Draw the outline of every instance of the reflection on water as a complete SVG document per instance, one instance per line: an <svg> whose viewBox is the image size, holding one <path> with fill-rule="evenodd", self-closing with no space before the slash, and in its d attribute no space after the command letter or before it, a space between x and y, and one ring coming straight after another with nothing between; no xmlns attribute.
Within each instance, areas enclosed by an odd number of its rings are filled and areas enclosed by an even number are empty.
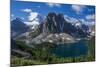
<svg viewBox="0 0 100 67"><path fill-rule="evenodd" d="M83 55L86 55L88 53L88 49L87 42L83 40L80 41L76 43L68 44L64 43L66 44L60 44L51 50L52 53L59 57L75 57Z"/></svg>

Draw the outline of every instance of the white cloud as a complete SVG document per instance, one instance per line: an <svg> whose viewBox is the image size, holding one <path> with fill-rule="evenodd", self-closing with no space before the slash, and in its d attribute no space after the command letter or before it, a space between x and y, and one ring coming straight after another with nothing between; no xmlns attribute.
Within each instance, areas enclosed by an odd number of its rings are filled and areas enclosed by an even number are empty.
<svg viewBox="0 0 100 67"><path fill-rule="evenodd" d="M32 28L33 30L35 26L38 25L39 25L39 21L37 17L39 14L40 13L35 12L31 12L30 14L29 12L28 21L27 22L23 22L26 24L32 26Z"/></svg>
<svg viewBox="0 0 100 67"><path fill-rule="evenodd" d="M11 17L14 17L14 14L11 14Z"/></svg>
<svg viewBox="0 0 100 67"><path fill-rule="evenodd" d="M39 25L39 21L33 20L35 21L28 22L30 21L26 22L23 22L26 24L32 27L30 28L33 29L38 25Z"/></svg>
<svg viewBox="0 0 100 67"><path fill-rule="evenodd" d="M86 18L88 20L95 20L95 14L91 14L93 15L87 15Z"/></svg>
<svg viewBox="0 0 100 67"><path fill-rule="evenodd" d="M87 7L83 5L73 5L71 6L74 11L78 14L82 13L84 9L85 8Z"/></svg>
<svg viewBox="0 0 100 67"><path fill-rule="evenodd" d="M38 13L36 12L31 12L28 17L28 20L31 21L35 19L38 15Z"/></svg>
<svg viewBox="0 0 100 67"><path fill-rule="evenodd" d="M26 18L22 17L20 18L23 20Z"/></svg>
<svg viewBox="0 0 100 67"><path fill-rule="evenodd" d="M92 15L88 15L87 14L85 23L91 25L95 25L95 14L90 14Z"/></svg>
<svg viewBox="0 0 100 67"><path fill-rule="evenodd" d="M40 8L42 6L37 6L37 8Z"/></svg>
<svg viewBox="0 0 100 67"><path fill-rule="evenodd" d="M75 23L79 21L75 18L71 17L70 17L66 15L64 15L65 20L71 23L73 23L74 22Z"/></svg>
<svg viewBox="0 0 100 67"><path fill-rule="evenodd" d="M12 21L15 17L14 14L11 14L11 17L10 17Z"/></svg>
<svg viewBox="0 0 100 67"><path fill-rule="evenodd" d="M89 21L84 19L80 19L80 20L83 24L90 25L94 25L95 23L95 21Z"/></svg>
<svg viewBox="0 0 100 67"><path fill-rule="evenodd" d="M53 6L60 7L61 7L61 4L55 3L45 3L50 7L55 7Z"/></svg>
<svg viewBox="0 0 100 67"><path fill-rule="evenodd" d="M78 22L78 20L77 19L72 17L72 18L69 19L73 22Z"/></svg>
<svg viewBox="0 0 100 67"><path fill-rule="evenodd" d="M76 24L78 22L82 23L83 24L90 25L94 25L95 23L95 21L93 20L91 21L83 19L77 19L73 17L69 17L68 15L64 15L65 20L69 22L69 23ZM79 23L76 25L81 25Z"/></svg>
<svg viewBox="0 0 100 67"><path fill-rule="evenodd" d="M39 20L37 18L39 14L39 13L31 11L33 10L31 9L22 9L21 11L28 13L30 15L27 16L28 20L24 22L26 24L30 26L31 26L32 30L33 28L34 30L35 26L39 25ZM24 19L23 17L22 19ZM38 5L38 7L39 7L39 6Z"/></svg>
<svg viewBox="0 0 100 67"><path fill-rule="evenodd" d="M33 21L31 22L23 22L26 24L32 26L39 25L39 22L37 21Z"/></svg>
<svg viewBox="0 0 100 67"><path fill-rule="evenodd" d="M95 25L95 22L93 21L89 22L91 21L87 21L85 22L84 23L84 24L89 25Z"/></svg>
<svg viewBox="0 0 100 67"><path fill-rule="evenodd" d="M29 13L30 12L32 12L32 10L27 8L26 9L22 9L21 11Z"/></svg>
<svg viewBox="0 0 100 67"><path fill-rule="evenodd" d="M33 19L35 18L39 15L38 14L37 12L33 12L32 9L22 9L21 11L29 13L28 20L29 21L35 20Z"/></svg>

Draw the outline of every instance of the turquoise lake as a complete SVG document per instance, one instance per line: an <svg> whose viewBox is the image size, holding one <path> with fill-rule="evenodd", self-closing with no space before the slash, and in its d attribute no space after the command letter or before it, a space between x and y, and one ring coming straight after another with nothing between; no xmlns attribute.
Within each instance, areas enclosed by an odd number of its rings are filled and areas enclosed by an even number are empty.
<svg viewBox="0 0 100 67"><path fill-rule="evenodd" d="M83 55L87 55L88 51L88 45L87 47L88 43L84 40L81 40L75 43L68 44L66 43L62 44L58 44L56 47L51 50L52 53L59 57L75 57Z"/></svg>

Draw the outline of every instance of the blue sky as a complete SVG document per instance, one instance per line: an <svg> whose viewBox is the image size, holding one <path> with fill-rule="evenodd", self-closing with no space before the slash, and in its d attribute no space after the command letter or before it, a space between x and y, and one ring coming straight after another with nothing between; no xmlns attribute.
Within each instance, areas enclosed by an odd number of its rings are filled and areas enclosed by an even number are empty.
<svg viewBox="0 0 100 67"><path fill-rule="evenodd" d="M33 14L34 15L34 13L37 14L37 13L44 17L47 16L48 13L51 12L61 13L65 15L64 16L68 15L66 16L77 19L81 19L83 21L88 22L92 23L90 22L95 22L95 6L82 5L64 4L50 3L31 2L19 1L11 0L11 19L14 18L18 17L23 19L23 21L29 21L30 16L33 12ZM33 16L31 16L33 17L35 17Z"/></svg>

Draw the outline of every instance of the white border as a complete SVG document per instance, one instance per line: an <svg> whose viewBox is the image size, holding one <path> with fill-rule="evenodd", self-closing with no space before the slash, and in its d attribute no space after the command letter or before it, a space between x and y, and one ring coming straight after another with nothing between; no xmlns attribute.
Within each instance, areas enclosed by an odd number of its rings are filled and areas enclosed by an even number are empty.
<svg viewBox="0 0 100 67"><path fill-rule="evenodd" d="M9 37L10 33L10 22L9 24L10 19L9 21L9 17L10 13L9 15L10 11L9 12L10 3L9 5L10 1L8 0L2 0L2 3L1 0L0 1L0 67L9 67L10 61L10 35Z"/></svg>
<svg viewBox="0 0 100 67"><path fill-rule="evenodd" d="M35 2L33 1L40 2L49 2L58 3L62 3L65 4L63 3L68 4L80 4L91 5L95 5L96 1L94 0L17 0L20 1L28 1Z"/></svg>

